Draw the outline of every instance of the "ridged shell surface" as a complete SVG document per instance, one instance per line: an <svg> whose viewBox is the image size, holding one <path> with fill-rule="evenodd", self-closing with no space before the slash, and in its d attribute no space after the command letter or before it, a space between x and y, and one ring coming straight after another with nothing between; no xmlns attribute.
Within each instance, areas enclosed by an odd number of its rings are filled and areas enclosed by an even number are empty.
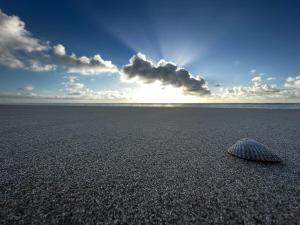
<svg viewBox="0 0 300 225"><path fill-rule="evenodd" d="M249 160L257 161L274 162L279 162L282 160L265 146L262 144L252 139L244 138L240 140L239 140L233 145L228 149L228 153L237 157Z"/></svg>

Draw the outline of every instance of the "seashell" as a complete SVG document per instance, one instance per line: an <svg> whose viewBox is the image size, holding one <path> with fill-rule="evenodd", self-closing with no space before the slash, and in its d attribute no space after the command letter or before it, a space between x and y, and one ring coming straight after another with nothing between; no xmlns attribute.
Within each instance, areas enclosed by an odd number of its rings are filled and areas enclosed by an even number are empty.
<svg viewBox="0 0 300 225"><path fill-rule="evenodd" d="M239 140L233 145L228 149L228 153L237 157L249 160L257 161L272 162L280 162L281 160L280 158L265 146L262 144L252 139L244 138L240 140Z"/></svg>

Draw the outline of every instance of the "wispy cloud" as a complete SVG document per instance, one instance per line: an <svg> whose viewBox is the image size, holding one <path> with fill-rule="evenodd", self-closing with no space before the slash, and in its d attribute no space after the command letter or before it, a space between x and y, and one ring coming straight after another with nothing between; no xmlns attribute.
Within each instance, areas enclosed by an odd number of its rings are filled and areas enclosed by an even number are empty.
<svg viewBox="0 0 300 225"><path fill-rule="evenodd" d="M260 75L255 75L251 80L251 84L248 86L236 86L228 88L221 88L216 92L212 94L211 98L217 100L215 101L240 102L281 102L290 101L295 102L299 102L300 98L300 76L292 77L287 78L286 83L285 81L284 87L279 88L274 84L268 84L265 80L271 81L268 79L263 79L261 72Z"/></svg>
<svg viewBox="0 0 300 225"><path fill-rule="evenodd" d="M262 77L260 76L257 76L253 77L251 81L254 82L261 82L262 81Z"/></svg>
<svg viewBox="0 0 300 225"><path fill-rule="evenodd" d="M4 102L8 99L9 100L13 99L17 100L19 99L23 101L25 99L30 101L31 100L37 102L41 101L58 102L56 101L63 102L82 101L82 100L86 101L99 102L124 102L130 100L131 98L128 91L117 90L97 91L91 89L86 87L83 83L79 82L79 78L75 76L68 76L63 84L63 93L58 95L52 94L44 95L46 94L41 94L34 92L34 87L31 85L27 85L18 89L17 91L5 92L0 92L0 102Z"/></svg>
<svg viewBox="0 0 300 225"><path fill-rule="evenodd" d="M19 88L19 90L27 92L32 92L34 89L35 88L31 85L26 85L26 86Z"/></svg>
<svg viewBox="0 0 300 225"><path fill-rule="evenodd" d="M63 83L64 87L64 91L66 95L65 97L70 98L86 99L93 100L103 100L120 101L125 100L129 98L128 94L121 91L111 91L113 90L107 91L96 91L86 87L83 83L80 83L78 77L74 76L68 76L70 77L66 77L67 81Z"/></svg>
<svg viewBox="0 0 300 225"><path fill-rule="evenodd" d="M269 77L268 76L267 81L273 81L277 79L274 77Z"/></svg>

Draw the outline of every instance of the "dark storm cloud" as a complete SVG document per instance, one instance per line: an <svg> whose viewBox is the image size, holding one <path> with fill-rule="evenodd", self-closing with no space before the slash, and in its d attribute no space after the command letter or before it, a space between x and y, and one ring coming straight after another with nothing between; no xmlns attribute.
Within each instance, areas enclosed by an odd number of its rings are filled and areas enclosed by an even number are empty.
<svg viewBox="0 0 300 225"><path fill-rule="evenodd" d="M143 81L151 83L151 82L160 81L164 85L171 85L175 87L183 87L184 91L189 94L202 95L206 95L210 94L210 91L206 85L207 84L204 78L200 77L194 78L186 69L180 68L176 65L172 63L164 61L160 61L156 67L151 61L147 60L145 56L139 53L130 59L130 64L123 66L123 72L126 76L127 79L131 79L137 77L143 80Z"/></svg>

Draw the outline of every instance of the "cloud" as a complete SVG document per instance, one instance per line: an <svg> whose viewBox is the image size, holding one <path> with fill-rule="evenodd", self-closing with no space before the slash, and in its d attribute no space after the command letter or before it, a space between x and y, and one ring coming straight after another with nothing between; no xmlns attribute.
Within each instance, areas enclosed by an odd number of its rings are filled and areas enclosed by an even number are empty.
<svg viewBox="0 0 300 225"><path fill-rule="evenodd" d="M274 77L268 77L267 80L269 81L276 80L276 78Z"/></svg>
<svg viewBox="0 0 300 225"><path fill-rule="evenodd" d="M280 89L276 88L276 87L265 84L258 84L260 85L255 84L251 86L235 86L231 88L220 89L222 90L222 97L248 97L246 98L253 97L263 97L268 96L275 93L279 93L280 91Z"/></svg>
<svg viewBox="0 0 300 225"><path fill-rule="evenodd" d="M30 98L38 96L36 95L38 94L34 93L34 87L31 85L27 85L23 87L21 87L17 90L19 90L16 94L15 92L16 96L20 97L21 96L25 98ZM10 93L11 97L12 96L15 95Z"/></svg>
<svg viewBox="0 0 300 225"><path fill-rule="evenodd" d="M63 45L60 44L53 47L53 52L57 59L59 64L69 66L67 71L70 73L77 73L83 75L96 75L102 73L111 73L118 72L118 68L114 65L113 65L111 61L107 61L103 60L101 56L98 54L92 57L88 57L84 56L78 57L75 54L67 55L65 48Z"/></svg>
<svg viewBox="0 0 300 225"><path fill-rule="evenodd" d="M53 47L53 49L54 54L56 54L58 56L64 56L66 55L66 51L64 46L61 44L59 44Z"/></svg>
<svg viewBox="0 0 300 225"><path fill-rule="evenodd" d="M300 76L296 76L294 77L289 77L287 78L285 83L284 86L288 88L299 89L300 89Z"/></svg>
<svg viewBox="0 0 300 225"><path fill-rule="evenodd" d="M252 83L253 84L249 87L245 87L237 89L235 90L245 91L243 92L249 95L266 95L266 94L279 92L282 91L275 86L277 85L271 85L264 82L262 77L263 75L263 73L259 73L261 74L257 75L251 79Z"/></svg>
<svg viewBox="0 0 300 225"><path fill-rule="evenodd" d="M261 76L256 76L254 77L253 77L251 81L254 82L261 82L262 79Z"/></svg>
<svg viewBox="0 0 300 225"><path fill-rule="evenodd" d="M59 66L64 69L65 69L70 73L77 73L83 75L94 75L102 73L109 73L118 72L118 68L109 61L103 60L101 56L98 54L92 57L82 56L78 58L75 54L67 55L64 45L59 44L51 47L49 43L36 38L26 29L25 24L18 16L10 16L4 13L0 9L0 65L15 69L23 69L38 72L42 72L54 70Z"/></svg>
<svg viewBox="0 0 300 225"><path fill-rule="evenodd" d="M81 102L83 100L86 102L125 102L131 99L129 91L115 90L99 91L95 91L88 88L82 83L79 82L79 78L75 76L69 76L63 84L64 86L63 93L58 95L47 95L36 93L34 91L34 87L31 85L27 85L18 89L17 91L5 92L0 92L0 102L8 103L15 102L17 103L22 102L28 102L26 103L35 102Z"/></svg>
<svg viewBox="0 0 300 225"><path fill-rule="evenodd" d="M263 95L267 93L274 92L272 91L277 92L277 90L269 85L262 82L262 77L258 75L258 76L253 77L251 80L251 85L249 86L236 86L229 88L221 88L220 91L220 97L224 98L229 97L248 97L252 96ZM251 73L256 73L256 71L251 71Z"/></svg>
<svg viewBox="0 0 300 225"><path fill-rule="evenodd" d="M18 56L24 53L27 57L25 58L30 58L32 53L37 52L45 51L49 48L48 44L40 41L40 40L33 37L30 32L25 29L25 22L21 21L19 17L15 16L9 16L4 13L0 9L0 64L15 69L20 68L27 69L27 60L22 57Z"/></svg>
<svg viewBox="0 0 300 225"><path fill-rule="evenodd" d="M27 92L31 92L35 89L34 88L32 85L29 85L19 88L19 90Z"/></svg>
<svg viewBox="0 0 300 225"><path fill-rule="evenodd" d="M64 84L64 91L66 94L66 98L80 99L101 100L106 100L119 101L128 99L128 95L125 93L121 91L95 91L88 88L82 83L81 84L76 76L69 76Z"/></svg>
<svg viewBox="0 0 300 225"><path fill-rule="evenodd" d="M84 84L77 82L78 78L73 76L69 76L71 77L68 77L68 81L64 83L64 91L67 95L76 96L80 96L85 95L86 91Z"/></svg>
<svg viewBox="0 0 300 225"><path fill-rule="evenodd" d="M36 93L32 92L34 91L34 87L31 85L26 85L26 86L18 88L18 91L14 92L0 92L0 102L3 102L3 99L8 99L9 101L7 102L12 102L17 99L34 99L38 97Z"/></svg>
<svg viewBox="0 0 300 225"><path fill-rule="evenodd" d="M0 64L14 69L24 68L25 66L23 62L21 61L16 57L8 51L3 51L1 48L0 51Z"/></svg>
<svg viewBox="0 0 300 225"><path fill-rule="evenodd" d="M30 66L28 68L29 70L37 72L42 72L56 70L57 66L53 64L43 64L40 62L36 60L30 60Z"/></svg>
<svg viewBox="0 0 300 225"><path fill-rule="evenodd" d="M288 77L284 85L285 88L279 88L273 84L267 84L260 74L252 78L250 86L236 86L228 88L221 88L217 91L211 95L211 99L215 101L230 102L299 102L300 98L300 76L292 77ZM269 80L268 78L265 80Z"/></svg>
<svg viewBox="0 0 300 225"><path fill-rule="evenodd" d="M188 71L182 68L179 68L176 64L162 60L155 66L151 61L147 60L145 55L139 53L133 56L130 60L130 64L123 66L122 70L124 74L126 79L140 78L142 80L147 83L151 83L156 81L160 81L164 85L171 85L175 87L182 87L185 93L189 94L193 94L201 96L204 95L209 95L210 91L207 86L207 82L202 77L198 76L197 78L192 76Z"/></svg>
<svg viewBox="0 0 300 225"><path fill-rule="evenodd" d="M155 65L140 53L132 57L129 64L122 67L122 71L109 60L105 60L98 54L92 57L84 56L77 56L73 53L69 55L62 44L52 45L48 41L43 41L35 37L27 30L24 22L18 17L14 15L8 15L0 10L0 66L6 66L13 69L21 69L39 72L51 71L59 68L69 73L75 73L81 75L97 75L103 73L123 72L121 77L130 80L138 79L146 83L159 83L166 86L174 88L181 93L181 89L186 94L195 95L192 97L205 96L209 98L230 99L235 98L241 101L249 99L255 100L259 99L264 100L272 99L273 101L292 100L299 101L300 95L300 76L292 76L288 77L282 87L278 87L267 82L276 79L273 77L267 77L253 69L250 72L252 78L250 86L236 86L228 88L223 88L217 83L212 94L208 87L206 80L199 76L193 76L186 70L173 63L162 60L156 65ZM86 99L101 100L106 99L111 100L130 99L130 94L125 91L97 91L90 89L80 82L78 78L74 76L69 76L68 80L64 83L64 95L56 96L45 96L34 93L34 88L30 85L18 89L18 92L12 93L1 93L0 97L6 96L8 98L15 96L20 98L71 99Z"/></svg>

